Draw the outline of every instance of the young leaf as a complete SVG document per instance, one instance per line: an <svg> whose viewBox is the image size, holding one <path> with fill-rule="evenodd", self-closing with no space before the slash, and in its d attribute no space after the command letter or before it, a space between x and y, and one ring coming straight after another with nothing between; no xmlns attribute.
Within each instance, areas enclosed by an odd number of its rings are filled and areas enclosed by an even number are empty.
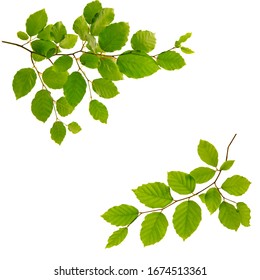
<svg viewBox="0 0 260 280"><path fill-rule="evenodd" d="M210 213L213 214L219 207L222 200L221 196L219 192L216 188L209 188L205 195L205 203Z"/></svg>
<svg viewBox="0 0 260 280"><path fill-rule="evenodd" d="M46 26L48 18L46 13L45 9L42 9L30 15L26 22L26 31L29 36L33 36L36 35Z"/></svg>
<svg viewBox="0 0 260 280"><path fill-rule="evenodd" d="M107 243L106 248L110 248L114 246L116 246L122 243L126 237L128 233L128 228L126 227L125 227L118 229L119 230L113 232L111 236L109 238Z"/></svg>
<svg viewBox="0 0 260 280"><path fill-rule="evenodd" d="M222 184L221 188L230 194L235 196L239 196L244 194L248 189L251 183L248 179L242 176L238 175L235 175L231 177L225 180L226 181Z"/></svg>
<svg viewBox="0 0 260 280"><path fill-rule="evenodd" d="M106 79L101 78L93 80L92 85L93 90L101 97L104 98L112 98L119 94L118 90L114 83L111 81Z"/></svg>
<svg viewBox="0 0 260 280"><path fill-rule="evenodd" d="M186 33L186 34L181 36L175 43L175 47L179 48L180 47L182 43L186 42L192 35L192 33Z"/></svg>
<svg viewBox="0 0 260 280"><path fill-rule="evenodd" d="M215 176L216 171L210 168L206 167L200 167L191 171L190 174L195 180L197 184L201 184L207 182Z"/></svg>
<svg viewBox="0 0 260 280"><path fill-rule="evenodd" d="M32 112L35 117L39 120L45 123L50 116L52 112L53 108L53 100L49 91L45 90L41 90L37 92L33 100L32 99L31 110Z"/></svg>
<svg viewBox="0 0 260 280"><path fill-rule="evenodd" d="M183 53L188 54L192 54L195 52L189 48L185 47L182 47L180 48Z"/></svg>
<svg viewBox="0 0 260 280"><path fill-rule="evenodd" d="M157 60L158 65L167 70L176 70L180 69L186 65L185 61L182 56L178 53L174 51L165 51L158 55Z"/></svg>
<svg viewBox="0 0 260 280"><path fill-rule="evenodd" d="M114 19L114 10L111 8L103 8L97 15L97 16L95 19L95 20L91 26L91 34L95 36L99 35L102 30L111 23Z"/></svg>
<svg viewBox="0 0 260 280"><path fill-rule="evenodd" d="M70 105L65 97L60 97L56 102L56 106L57 112L58 112L60 116L64 117L67 116L73 112L74 108L74 107Z"/></svg>
<svg viewBox="0 0 260 280"><path fill-rule="evenodd" d="M89 68L93 69L98 68L100 60L98 56L97 56L93 53L85 53L80 56L80 60L81 64Z"/></svg>
<svg viewBox="0 0 260 280"><path fill-rule="evenodd" d="M152 75L153 74L159 70L159 68L155 60L145 53L141 51L127 51L120 55L117 60L117 63L121 72L130 78L141 78Z"/></svg>
<svg viewBox="0 0 260 280"><path fill-rule="evenodd" d="M201 209L199 205L195 202L190 200L188 201L183 202L176 207L173 217L173 223L176 233L184 240L188 238L198 227L202 218L201 215Z"/></svg>
<svg viewBox="0 0 260 280"><path fill-rule="evenodd" d="M240 217L240 215L236 208L231 204L227 202L223 201L220 205L219 210L219 215L218 217L220 221L223 225L229 229L233 230L237 230L239 228L241 220Z"/></svg>
<svg viewBox="0 0 260 280"><path fill-rule="evenodd" d="M93 23L93 19L95 18L96 14L97 14L102 10L102 6L100 2L98 1L94 1L89 3L85 6L84 11L83 13L86 20L89 24Z"/></svg>
<svg viewBox="0 0 260 280"><path fill-rule="evenodd" d="M133 190L138 200L142 203L151 208L160 208L164 207L173 201L173 199L170 192L170 188L163 183L157 182L153 183L151 183L145 184Z"/></svg>
<svg viewBox="0 0 260 280"><path fill-rule="evenodd" d="M51 129L50 130L51 135L51 139L56 142L56 143L60 145L63 141L66 135L66 128L62 122L58 121L55 121Z"/></svg>
<svg viewBox="0 0 260 280"><path fill-rule="evenodd" d="M81 16L79 16L74 22L73 26L73 30L74 30L76 34L78 34L80 38L82 41L86 41L87 40L87 36L89 32L89 27L83 15Z"/></svg>
<svg viewBox="0 0 260 280"><path fill-rule="evenodd" d="M81 130L81 128L78 123L74 122L71 122L68 126L68 130L74 134L76 134L80 132Z"/></svg>
<svg viewBox="0 0 260 280"><path fill-rule="evenodd" d="M251 217L250 212L251 212L249 208L245 203L241 202L240 202L238 203L237 204L237 210L240 216L241 223L243 226L248 227L250 226L250 221Z"/></svg>
<svg viewBox="0 0 260 280"><path fill-rule="evenodd" d="M128 39L129 31L129 24L124 22L118 22L120 23L116 23L109 25L102 30L99 35L99 41L98 39L99 44L102 49L103 50L107 52L112 52L117 50L121 50L122 48L126 43Z"/></svg>
<svg viewBox="0 0 260 280"><path fill-rule="evenodd" d="M68 76L69 75L67 71L63 72L57 72L53 66L52 66L44 70L42 77L45 84L50 88L55 89L59 89L63 88L64 84L67 82Z"/></svg>
<svg viewBox="0 0 260 280"><path fill-rule="evenodd" d="M70 49L74 47L77 41L78 37L77 35L73 34L66 34L64 38L60 43L60 47L64 49Z"/></svg>
<svg viewBox="0 0 260 280"><path fill-rule="evenodd" d="M102 77L109 80L116 81L121 80L123 79L123 75L120 71L117 64L111 59L110 58L100 59L100 63L98 66L98 70Z"/></svg>
<svg viewBox="0 0 260 280"><path fill-rule="evenodd" d="M89 111L91 115L95 120L99 120L102 123L107 123L108 115L108 111L105 105L100 102L96 100L91 100L91 102L89 104Z"/></svg>
<svg viewBox="0 0 260 280"><path fill-rule="evenodd" d="M198 154L202 161L203 161L209 165L214 166L212 167L217 167L218 163L218 153L216 149L212 144L207 141L203 140L200 140L198 147Z"/></svg>
<svg viewBox="0 0 260 280"><path fill-rule="evenodd" d="M71 106L75 107L80 103L84 96L86 91L87 85L85 80L82 75L78 72L74 72L69 75L69 76L66 83L65 83L63 87L64 91L64 94L68 102Z"/></svg>
<svg viewBox="0 0 260 280"><path fill-rule="evenodd" d="M164 214L159 212L155 212L157 213L151 213L147 215L146 216L141 226L140 237L144 246L146 246L154 244L160 241L165 235L167 230L168 224L168 222Z"/></svg>
<svg viewBox="0 0 260 280"><path fill-rule="evenodd" d="M233 160L228 160L226 161L221 165L220 170L229 170L233 165L235 161Z"/></svg>
<svg viewBox="0 0 260 280"><path fill-rule="evenodd" d="M155 34L147 30L145 31L140 30L134 34L131 39L131 45L134 50L144 51L144 52L148 53L152 51L155 48L156 42Z"/></svg>
<svg viewBox="0 0 260 280"><path fill-rule="evenodd" d="M130 205L122 204L123 205L115 206L107 210L101 217L105 220L113 225L118 226L127 226L137 218L139 213L138 209Z"/></svg>
<svg viewBox="0 0 260 280"><path fill-rule="evenodd" d="M22 31L18 31L17 33L17 37L22 40L28 40L29 38L28 34Z"/></svg>
<svg viewBox="0 0 260 280"><path fill-rule="evenodd" d="M51 35L54 40L56 43L60 43L65 37L65 36L67 33L66 26L65 28L64 24L60 21L56 23L52 26L51 33Z"/></svg>
<svg viewBox="0 0 260 280"><path fill-rule="evenodd" d="M73 60L70 56L64 55L60 57L54 62L53 66L53 70L59 72L64 72L68 70L72 67L73 61Z"/></svg>
<svg viewBox="0 0 260 280"><path fill-rule="evenodd" d="M16 99L18 99L26 95L32 90L36 83L37 76L35 72L32 68L25 68L18 70L13 79L12 85L14 93L15 93Z"/></svg>
<svg viewBox="0 0 260 280"><path fill-rule="evenodd" d="M168 172L168 183L172 190L180 194L188 194L192 193L195 189L196 183L194 178L189 174L183 172L177 171L170 171L172 172Z"/></svg>
<svg viewBox="0 0 260 280"><path fill-rule="evenodd" d="M34 52L45 57L49 58L55 54L56 52L57 47L54 43L50 41L43 40L39 39L41 40L36 40L32 42L31 41L31 46Z"/></svg>

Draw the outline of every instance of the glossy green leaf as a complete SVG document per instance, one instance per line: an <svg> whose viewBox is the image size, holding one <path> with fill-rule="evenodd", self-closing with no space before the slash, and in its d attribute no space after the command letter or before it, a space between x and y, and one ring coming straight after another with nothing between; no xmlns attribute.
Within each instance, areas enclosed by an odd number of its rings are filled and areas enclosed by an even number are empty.
<svg viewBox="0 0 260 280"><path fill-rule="evenodd" d="M82 41L86 41L87 40L87 36L89 32L89 27L84 16L82 15L83 16L79 16L74 22L73 26L73 30L74 30L76 34L78 34L80 38Z"/></svg>
<svg viewBox="0 0 260 280"><path fill-rule="evenodd" d="M53 42L44 40L36 40L31 43L32 50L38 54L43 56L49 58L55 54L57 49L57 47Z"/></svg>
<svg viewBox="0 0 260 280"><path fill-rule="evenodd" d="M153 213L147 214L141 226L140 237L144 246L147 246L152 245L162 240L166 233L168 226L168 222L164 214L159 212L155 212L157 213Z"/></svg>
<svg viewBox="0 0 260 280"><path fill-rule="evenodd" d="M185 61L182 56L178 53L174 51L166 51L161 53L160 53L157 58L157 61L158 65L167 70L176 70L180 69L186 65Z"/></svg>
<svg viewBox="0 0 260 280"><path fill-rule="evenodd" d="M122 204L123 205L115 206L106 211L102 216L105 220L113 225L120 226L127 226L137 218L139 213L138 209L130 205Z"/></svg>
<svg viewBox="0 0 260 280"><path fill-rule="evenodd" d="M28 40L29 38L28 34L22 31L18 31L17 33L17 37L22 40Z"/></svg>
<svg viewBox="0 0 260 280"><path fill-rule="evenodd" d="M50 24L46 26L43 30L38 33L37 38L44 40L51 41L53 40L53 38L51 34L52 29L53 25L54 24Z"/></svg>
<svg viewBox="0 0 260 280"><path fill-rule="evenodd" d="M65 37L65 36L67 33L66 26L65 28L64 24L60 21L56 23L52 26L51 33L53 39L56 43L60 43Z"/></svg>
<svg viewBox="0 0 260 280"><path fill-rule="evenodd" d="M37 76L35 72L32 68L25 68L18 70L13 79L12 85L14 93L15 93L16 99L18 99L26 95L32 90L36 83Z"/></svg>
<svg viewBox="0 0 260 280"><path fill-rule="evenodd" d="M51 139L55 142L60 145L63 141L66 135L66 128L62 122L58 121L55 121L53 125L51 129L50 128Z"/></svg>
<svg viewBox="0 0 260 280"><path fill-rule="evenodd" d="M206 167L200 167L191 171L190 174L195 180L197 184L201 184L207 182L215 176L216 171L210 168Z"/></svg>
<svg viewBox="0 0 260 280"><path fill-rule="evenodd" d="M64 117L67 116L73 112L74 108L74 107L70 105L65 97L60 97L56 102L56 106L57 112L58 112L60 116Z"/></svg>
<svg viewBox="0 0 260 280"><path fill-rule="evenodd" d="M77 42L78 36L74 34L66 34L64 39L60 42L60 47L64 49L69 49L73 48L76 44Z"/></svg>
<svg viewBox="0 0 260 280"><path fill-rule="evenodd" d="M100 2L98 1L92 1L85 6L84 11L83 13L86 20L89 24L93 23L93 21L96 15L102 10L102 6Z"/></svg>
<svg viewBox="0 0 260 280"><path fill-rule="evenodd" d="M216 188L209 188L205 195L205 203L210 213L212 214L218 209L220 205L222 200L221 196L219 192Z"/></svg>
<svg viewBox="0 0 260 280"><path fill-rule="evenodd" d="M241 220L240 217L240 215L236 208L231 204L227 202L223 201L220 205L219 210L219 215L218 217L220 221L223 225L229 229L233 230L237 230L239 228Z"/></svg>
<svg viewBox="0 0 260 280"><path fill-rule="evenodd" d="M98 70L102 77L106 79L116 81L121 80L123 79L123 75L120 71L118 65L112 60L114 59L106 58L100 60L100 64L98 66Z"/></svg>
<svg viewBox="0 0 260 280"><path fill-rule="evenodd" d="M151 208L162 208L164 207L173 201L173 199L170 192L170 188L163 183L157 182L153 183L150 183L141 185L141 186L136 189L133 190L138 200L145 205Z"/></svg>
<svg viewBox="0 0 260 280"><path fill-rule="evenodd" d="M112 98L119 94L118 90L114 83L112 81L102 78L97 79L93 80L92 85L93 89L100 97L105 98Z"/></svg>
<svg viewBox="0 0 260 280"><path fill-rule="evenodd" d="M228 160L226 161L221 165L220 170L229 170L233 165L235 161L233 160Z"/></svg>
<svg viewBox="0 0 260 280"><path fill-rule="evenodd" d="M85 53L80 56L80 60L81 64L89 68L93 69L98 68L100 60L99 57L92 53Z"/></svg>
<svg viewBox="0 0 260 280"><path fill-rule="evenodd" d="M230 194L235 196L239 196L244 194L248 189L251 183L248 179L242 176L238 175L235 175L231 177L225 180L226 181L222 184L221 188Z"/></svg>
<svg viewBox="0 0 260 280"><path fill-rule="evenodd" d="M176 207L173 217L173 223L176 233L184 240L191 236L198 227L202 218L201 212L201 208L200 207L196 202L190 200L188 201L183 202Z"/></svg>
<svg viewBox="0 0 260 280"><path fill-rule="evenodd" d="M156 43L156 39L155 34L147 30L145 31L140 30L134 34L131 39L131 45L134 50L144 51L144 52L148 53L152 51L155 47Z"/></svg>
<svg viewBox="0 0 260 280"><path fill-rule="evenodd" d="M49 91L45 90L41 90L37 92L33 100L32 99L31 110L32 112L35 117L39 120L45 123L50 116L52 112L53 108L53 100Z"/></svg>
<svg viewBox="0 0 260 280"><path fill-rule="evenodd" d="M80 132L81 130L81 128L77 122L71 122L68 126L68 130L74 134L76 134Z"/></svg>
<svg viewBox="0 0 260 280"><path fill-rule="evenodd" d="M64 72L68 70L72 67L73 61L73 60L70 56L64 55L60 57L54 62L52 70L53 69L55 71L60 72Z"/></svg>
<svg viewBox="0 0 260 280"><path fill-rule="evenodd" d="M109 238L107 243L106 248L110 248L114 246L116 246L122 243L126 237L128 233L128 228L126 227L122 228L121 228L113 232L111 236Z"/></svg>
<svg viewBox="0 0 260 280"><path fill-rule="evenodd" d="M237 205L237 210L240 216L240 220L242 225L246 227L249 227L250 226L250 222L251 216L250 214L251 212L249 208L246 204L242 202L238 202Z"/></svg>
<svg viewBox="0 0 260 280"><path fill-rule="evenodd" d="M46 13L45 9L42 9L30 15L26 22L26 31L29 36L33 36L36 35L46 26L48 18Z"/></svg>
<svg viewBox="0 0 260 280"><path fill-rule="evenodd" d="M195 52L191 49L186 47L182 47L180 48L183 53L188 54L192 54Z"/></svg>
<svg viewBox="0 0 260 280"><path fill-rule="evenodd" d="M111 8L103 8L97 15L92 25L91 26L91 34L96 36L100 34L100 32L114 20L114 10Z"/></svg>
<svg viewBox="0 0 260 280"><path fill-rule="evenodd" d="M180 194L191 194L195 189L196 183L194 178L189 174L183 172L177 171L170 171L172 172L168 172L168 183L172 190Z"/></svg>
<svg viewBox="0 0 260 280"><path fill-rule="evenodd" d="M78 72L74 72L69 75L69 76L66 83L65 83L63 88L64 90L64 94L69 104L74 107L78 105L80 103L84 96L86 91L87 85L85 80L82 75Z"/></svg>
<svg viewBox="0 0 260 280"><path fill-rule="evenodd" d="M98 41L100 46L104 51L108 52L112 52L117 50L121 50L122 48L126 43L128 39L129 31L129 24L124 22L118 22L120 23L116 23L109 25L102 30L99 35L99 39Z"/></svg>
<svg viewBox="0 0 260 280"><path fill-rule="evenodd" d="M56 69L52 67L54 66L52 66L44 70L42 77L44 82L49 88L56 89L61 89L67 81L68 77L68 72L58 72L54 70Z"/></svg>
<svg viewBox="0 0 260 280"><path fill-rule="evenodd" d="M192 35L192 33L187 33L183 35L175 42L175 47L179 48L180 47L182 43L186 42Z"/></svg>
<svg viewBox="0 0 260 280"><path fill-rule="evenodd" d="M89 111L91 115L95 120L99 120L102 123L107 123L108 115L108 111L105 105L102 103L96 100L91 100L91 102L89 104Z"/></svg>
<svg viewBox="0 0 260 280"><path fill-rule="evenodd" d="M218 153L216 149L212 144L207 141L203 140L200 140L198 147L198 154L202 161L203 161L209 165L214 166L212 167L217 167L218 163Z"/></svg>
<svg viewBox="0 0 260 280"><path fill-rule="evenodd" d="M121 72L130 78L141 78L152 75L153 74L159 70L159 68L155 60L151 57L145 53L141 51L128 51L121 54L118 58L117 63Z"/></svg>

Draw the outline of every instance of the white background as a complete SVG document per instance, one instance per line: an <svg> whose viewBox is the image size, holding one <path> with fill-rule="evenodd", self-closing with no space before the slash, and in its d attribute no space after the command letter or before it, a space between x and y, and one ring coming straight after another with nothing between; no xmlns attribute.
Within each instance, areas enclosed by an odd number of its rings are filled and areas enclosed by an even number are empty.
<svg viewBox="0 0 260 280"><path fill-rule="evenodd" d="M138 80L126 79L118 84L121 94L112 100L104 101L110 113L108 125L104 125L91 119L88 113L88 97L83 101L72 118L81 124L83 131L77 135L68 135L60 147L49 138L49 130L54 120L54 115L45 125L37 121L30 111L31 94L17 101L12 91L12 77L18 69L31 66L28 53L11 45L0 44L0 119L1 123L0 152L0 258L0 278L5 280L22 279L78 279L53 276L53 270L60 265L67 268L74 266L85 268L97 267L104 268L109 266L142 269L146 271L149 266L206 266L209 276L191 277L186 279L255 279L258 274L260 225L259 220L259 160L260 156L259 109L260 22L258 1L248 0L239 1L177 0L150 1L146 0L116 1L102 0L103 6L115 8L116 21L128 21L131 27L131 34L140 29L156 32L158 44L154 54L169 49L180 36L191 31L193 35L186 45L196 51L194 55L185 57L187 64L182 70L173 72L161 71L148 78ZM224 228L218 221L217 213L210 216L202 204L203 219L197 231L184 242L176 235L170 223L166 237L158 244L144 248L139 238L141 218L131 225L129 235L120 246L105 250L108 237L115 229L100 217L108 208L124 203L133 205L142 210L147 209L136 200L131 190L145 183L158 181L166 182L167 172L173 170L188 172L201 164L196 152L200 138L211 142L218 148L220 161L224 160L227 146L235 133L239 134L230 148L230 159L236 159L234 167L223 177L238 174L247 177L252 183L249 190L243 197L234 199L246 202L252 210L251 228L241 228L236 232ZM23 29L26 18L39 9L46 8L50 24L62 20L70 33L74 19L80 15L87 1L53 1L9 0L2 4L0 19L1 32L0 39L18 42L16 31ZM170 276L151 277L143 276L122 276L117 279L170 279ZM166 213L170 220L174 209L168 209ZM84 279L103 279L89 276ZM181 275L173 279L185 279Z"/></svg>

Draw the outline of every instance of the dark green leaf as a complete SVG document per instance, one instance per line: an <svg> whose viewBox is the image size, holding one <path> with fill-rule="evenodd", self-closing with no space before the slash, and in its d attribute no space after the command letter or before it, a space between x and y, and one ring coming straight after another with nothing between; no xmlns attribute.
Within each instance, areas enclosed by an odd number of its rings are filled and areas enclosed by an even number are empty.
<svg viewBox="0 0 260 280"><path fill-rule="evenodd" d="M200 140L200 142L198 146L198 154L202 161L203 161L209 165L214 166L212 167L217 167L218 163L218 153L215 147L210 143L209 142L204 140Z"/></svg>
<svg viewBox="0 0 260 280"><path fill-rule="evenodd" d="M60 47L64 49L70 49L74 47L77 42L78 36L74 34L66 34L64 39L60 42Z"/></svg>
<svg viewBox="0 0 260 280"><path fill-rule="evenodd" d="M64 72L68 70L72 67L73 61L73 60L70 56L64 55L60 57L54 62L53 66L53 70L59 72Z"/></svg>
<svg viewBox="0 0 260 280"><path fill-rule="evenodd" d="M54 24L50 24L46 26L42 31L38 33L37 38L44 40L51 41L53 40L53 38L51 34L52 29L53 25Z"/></svg>
<svg viewBox="0 0 260 280"><path fill-rule="evenodd" d="M233 160L228 160L226 161L221 165L220 170L229 170L233 165L235 161Z"/></svg>
<svg viewBox="0 0 260 280"><path fill-rule="evenodd" d="M73 112L74 108L74 107L70 105L65 97L61 97L57 100L56 105L57 112L59 113L59 115L63 117L67 116Z"/></svg>
<svg viewBox="0 0 260 280"><path fill-rule="evenodd" d="M240 202L238 203L237 204L237 210L240 216L241 223L243 226L248 227L250 226L250 221L251 217L250 212L251 212L249 208L245 203L241 202Z"/></svg>
<svg viewBox="0 0 260 280"><path fill-rule="evenodd" d="M182 56L178 53L174 51L165 51L158 55L157 60L158 65L167 70L177 70L182 68L182 67L186 65L185 61Z"/></svg>
<svg viewBox="0 0 260 280"><path fill-rule="evenodd" d="M17 37L22 40L28 40L29 38L28 34L22 31L18 31L17 33Z"/></svg>
<svg viewBox="0 0 260 280"><path fill-rule="evenodd" d="M172 190L180 194L188 194L192 193L195 189L196 183L194 178L189 174L183 172L177 171L170 171L172 172L168 172L168 183Z"/></svg>
<svg viewBox="0 0 260 280"><path fill-rule="evenodd" d="M115 85L112 81L106 79L101 78L93 80L92 85L93 89L100 97L105 98L112 98L119 94L117 87Z"/></svg>
<svg viewBox="0 0 260 280"><path fill-rule="evenodd" d="M126 227L122 228L121 228L116 231L114 231L112 235L109 238L107 243L106 248L110 248L114 246L116 246L122 243L126 237L128 233L128 228Z"/></svg>
<svg viewBox="0 0 260 280"><path fill-rule="evenodd" d="M195 52L191 49L186 47L182 47L180 48L183 53L188 54L192 54Z"/></svg>
<svg viewBox="0 0 260 280"><path fill-rule="evenodd" d="M233 230L237 230L239 228L241 220L240 217L240 215L236 208L231 204L227 202L223 201L220 205L219 210L219 219L222 224L229 229Z"/></svg>
<svg viewBox="0 0 260 280"><path fill-rule="evenodd" d="M195 180L197 184L201 184L207 182L214 177L216 171L210 168L206 167L199 167L190 172L190 174Z"/></svg>
<svg viewBox="0 0 260 280"><path fill-rule="evenodd" d="M55 54L57 49L57 47L53 42L44 40L36 40L32 42L31 41L31 46L34 52L45 57L49 58Z"/></svg>
<svg viewBox="0 0 260 280"><path fill-rule="evenodd" d="M50 116L52 112L53 108L53 100L49 91L45 90L41 90L37 92L33 100L32 99L31 110L32 112L37 119L45 123Z"/></svg>
<svg viewBox="0 0 260 280"><path fill-rule="evenodd" d="M157 213L159 212L155 213L151 213L147 215L142 223L140 234L140 237L144 246L146 246L154 244L162 240L166 233L168 225L168 221L163 213Z"/></svg>
<svg viewBox="0 0 260 280"><path fill-rule="evenodd" d="M226 180L222 185L221 188L230 194L235 196L239 196L244 194L248 189L251 183L248 179L242 176L239 175L235 175L227 179Z"/></svg>
<svg viewBox="0 0 260 280"><path fill-rule="evenodd" d="M142 185L136 189L133 190L138 200L142 203L151 208L162 208L164 207L173 201L173 199L170 192L170 188L163 183L157 182L153 183L150 183Z"/></svg>
<svg viewBox="0 0 260 280"><path fill-rule="evenodd" d="M29 36L33 36L36 35L46 26L48 18L46 13L45 9L42 9L30 15L26 22L26 31Z"/></svg>
<svg viewBox="0 0 260 280"><path fill-rule="evenodd" d="M16 99L18 99L26 95L32 90L35 85L37 77L35 71L31 68L25 68L18 70L13 79L12 85L14 93L15 93Z"/></svg>
<svg viewBox="0 0 260 280"><path fill-rule="evenodd" d="M220 205L222 200L221 196L219 192L216 188L211 188L206 192L205 197L205 203L210 213L212 214L218 209Z"/></svg>
<svg viewBox="0 0 260 280"><path fill-rule="evenodd" d="M192 33L186 33L186 34L181 36L175 43L175 47L179 48L180 47L182 43L186 42L192 35Z"/></svg>
<svg viewBox="0 0 260 280"><path fill-rule="evenodd" d="M80 38L82 41L86 41L87 40L87 36L89 32L89 27L83 15L79 17L74 21L73 27L73 31L74 30L76 34L78 34Z"/></svg>
<svg viewBox="0 0 260 280"><path fill-rule="evenodd" d="M81 130L81 128L78 123L74 122L71 122L68 126L68 130L74 134L76 134L80 132Z"/></svg>
<svg viewBox="0 0 260 280"><path fill-rule="evenodd" d="M81 64L89 68L93 69L98 68L100 60L99 57L92 53L85 53L80 56L80 60Z"/></svg>
<svg viewBox="0 0 260 280"><path fill-rule="evenodd" d="M91 26L91 34L95 36L99 35L102 30L111 23L114 19L114 10L111 8L103 8L98 14L95 20Z"/></svg>
<svg viewBox="0 0 260 280"><path fill-rule="evenodd" d="M128 77L131 78L141 78L152 75L153 74L159 70L159 68L155 60L145 53L141 51L127 51L119 56L117 61L120 71Z"/></svg>
<svg viewBox="0 0 260 280"><path fill-rule="evenodd" d="M58 121L55 121L50 131L51 135L51 139L56 142L56 143L60 145L63 141L66 135L66 128L62 122Z"/></svg>
<svg viewBox="0 0 260 280"><path fill-rule="evenodd" d="M106 79L115 81L124 79L123 78L123 74L120 71L117 64L111 59L109 58L104 58L106 59L101 59L98 68L98 70L102 77Z"/></svg>
<svg viewBox="0 0 260 280"><path fill-rule="evenodd" d="M100 102L96 100L91 100L91 102L89 104L89 111L91 115L95 120L99 120L102 123L107 123L108 115L108 111L105 105Z"/></svg>
<svg viewBox="0 0 260 280"><path fill-rule="evenodd" d="M201 213L201 209L199 205L195 202L190 200L188 201L182 202L181 204L176 207L173 217L173 224L177 234L184 240L188 238L198 227L202 218Z"/></svg>
<svg viewBox="0 0 260 280"><path fill-rule="evenodd" d="M51 33L51 34L53 38L56 43L60 43L65 37L65 36L67 33L66 26L65 28L64 24L60 21L56 23L52 26Z"/></svg>
<svg viewBox="0 0 260 280"><path fill-rule="evenodd" d="M102 10L102 6L100 2L98 1L94 1L89 3L85 6L84 11L83 13L86 20L89 24L93 23L93 21L96 15L97 14Z"/></svg>
<svg viewBox="0 0 260 280"><path fill-rule="evenodd" d="M68 72L58 72L54 70L56 69L52 67L54 66L51 66L44 71L42 77L45 84L50 88L55 89L59 89L63 88L64 84L65 84L68 78Z"/></svg>
<svg viewBox="0 0 260 280"><path fill-rule="evenodd" d="M105 220L113 225L120 226L127 226L137 218L139 213L138 209L130 205L123 204L121 205L112 207L101 216L105 219Z"/></svg>
<svg viewBox="0 0 260 280"><path fill-rule="evenodd" d="M143 51L147 53L151 51L155 48L156 42L155 34L149 31L143 31L141 30L137 32L132 36L131 43L132 48L135 50Z"/></svg>

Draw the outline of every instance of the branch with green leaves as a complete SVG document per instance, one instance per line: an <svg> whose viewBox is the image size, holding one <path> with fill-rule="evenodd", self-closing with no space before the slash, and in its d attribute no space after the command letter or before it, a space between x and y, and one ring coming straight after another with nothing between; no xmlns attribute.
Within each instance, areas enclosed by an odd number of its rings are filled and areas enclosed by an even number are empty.
<svg viewBox="0 0 260 280"><path fill-rule="evenodd" d="M42 88L35 93L31 105L31 110L33 114L39 121L46 122L53 113L55 118L53 125L50 130L51 138L60 145L66 136L67 129L75 134L81 131L81 127L78 122L72 121L67 124L63 119L69 116L81 102L88 89L89 95L89 112L92 117L102 123L107 123L109 111L101 99L108 99L116 97L120 92L114 82L122 80L124 76L137 79L152 75L160 69L177 70L185 66L185 60L177 50L189 55L194 51L182 45L191 37L191 32L181 36L170 49L155 55L149 54L156 47L156 38L153 32L145 30L140 30L133 34L130 40L131 48L119 53L114 53L125 47L129 39L130 29L129 24L125 22L114 22L114 8L103 8L100 1L93 1L86 5L82 13L73 23L74 34L69 34L64 24L60 21L53 24L48 24L48 17L44 8L30 15L26 21L25 31L19 31L16 36L25 42L21 44L5 41L1 42L16 46L28 52L30 56L32 66L20 69L15 75L13 81L13 89L17 100L32 92L38 78ZM67 49L72 49L69 53Z"/></svg>
<svg viewBox="0 0 260 280"><path fill-rule="evenodd" d="M162 240L166 233L169 223L166 216L163 212L172 206L176 205L172 218L172 224L177 234L184 240L191 236L197 229L202 219L202 210L198 203L193 199L198 196L203 204L204 203L211 215L218 210L218 218L222 225L229 229L237 231L241 224L246 227L250 226L250 208L243 202L236 202L225 195L239 196L243 195L248 189L251 183L247 178L239 175L234 175L228 178L220 185L219 180L220 176L234 165L234 160L228 160L229 149L236 136L236 134L229 144L227 148L225 160L219 165L218 152L214 145L204 140L200 140L197 151L200 158L208 166L201 166L193 170L189 173L178 171L172 171L168 172L167 184L159 182L144 184L133 190L136 197L141 203L150 208L150 210L140 211L134 206L123 204L111 208L102 215L104 220L113 225L120 227L109 237L106 248L108 248L119 245L127 236L129 227L138 218L145 215L144 219L141 225L140 238L144 246L152 245ZM198 188L198 185L205 184L207 185Z"/></svg>

